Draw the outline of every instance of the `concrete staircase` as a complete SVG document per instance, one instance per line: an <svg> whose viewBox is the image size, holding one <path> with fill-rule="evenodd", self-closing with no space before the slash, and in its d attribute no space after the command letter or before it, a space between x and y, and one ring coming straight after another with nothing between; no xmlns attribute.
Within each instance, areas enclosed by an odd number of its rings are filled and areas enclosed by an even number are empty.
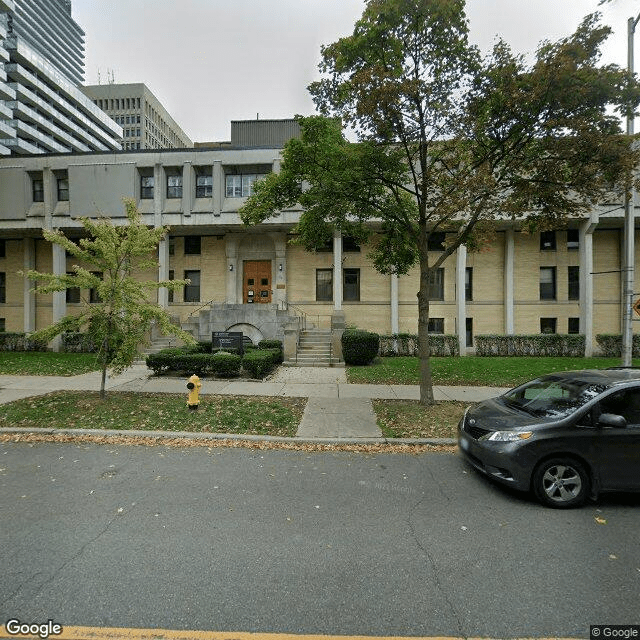
<svg viewBox="0 0 640 640"><path fill-rule="evenodd" d="M319 367L338 366L344 366L332 353L331 345L332 335L330 330L310 329L301 331L295 359L284 363L291 366L315 366Z"/></svg>

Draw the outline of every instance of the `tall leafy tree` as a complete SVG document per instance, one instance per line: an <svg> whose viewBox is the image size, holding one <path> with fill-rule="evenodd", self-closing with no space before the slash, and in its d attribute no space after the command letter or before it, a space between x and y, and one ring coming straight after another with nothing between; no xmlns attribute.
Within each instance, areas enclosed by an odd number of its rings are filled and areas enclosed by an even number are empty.
<svg viewBox="0 0 640 640"><path fill-rule="evenodd" d="M322 117L301 118L302 138L286 143L281 173L268 176L240 212L246 223L257 223L298 201L304 208L298 227L301 242L309 248L316 246L336 228L362 239L376 231L373 261L379 272L405 274L413 265L419 265L418 325L422 404L433 403L428 330L430 290L434 272L463 244L473 252L488 241L497 221L520 219L528 229L552 228L588 209L615 185L624 184L638 158L621 130L619 115L638 105L638 85L625 71L613 65L599 66L600 48L610 31L599 24L599 14L587 16L574 34L555 43L542 43L531 62L513 53L505 42L499 41L485 58L469 42L464 0L369 0L352 34L322 48L321 79L308 87ZM447 231L444 252L428 253L430 235ZM341 124L356 133L358 143L349 143L341 133Z"/></svg>
<svg viewBox="0 0 640 640"><path fill-rule="evenodd" d="M149 228L143 223L133 200L125 200L127 224L117 226L108 218L98 219L80 218L86 235L76 243L59 231L43 231L45 239L64 248L78 263L73 266L73 273L58 275L31 270L24 275L35 282L34 292L46 294L74 288L94 290L94 301L84 300L79 314L66 316L50 326L34 333L32 337L49 341L64 332L86 330L98 348L97 358L102 370L100 394L104 399L107 372L120 373L132 364L137 354L138 346L145 342L145 335L154 321L164 334L177 336L190 345L195 342L192 336L173 324L167 312L150 300L154 291L162 286L175 291L189 281L142 281L138 275L145 269L159 266L156 256L159 242L168 233L168 227Z"/></svg>

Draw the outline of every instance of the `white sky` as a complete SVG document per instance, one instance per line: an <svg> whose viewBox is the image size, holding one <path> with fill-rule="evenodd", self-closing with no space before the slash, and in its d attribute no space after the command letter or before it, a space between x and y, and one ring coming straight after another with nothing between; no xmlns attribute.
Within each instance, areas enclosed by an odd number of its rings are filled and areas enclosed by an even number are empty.
<svg viewBox="0 0 640 640"><path fill-rule="evenodd" d="M85 84L106 84L112 73L116 83L144 82L193 141L229 140L231 120L288 118L296 114L314 114L314 106L306 89L309 83L319 77L320 47L352 33L354 23L362 14L365 0L174 0L72 0L72 15L86 33ZM640 12L640 0L615 0L599 9L597 0L466 0L472 41L486 51L497 36L503 37L517 52L534 51L542 39L554 40L572 33L585 14L601 9L604 23L615 29L605 48L603 60L626 66L627 20ZM636 69L640 69L640 24L636 48Z"/></svg>

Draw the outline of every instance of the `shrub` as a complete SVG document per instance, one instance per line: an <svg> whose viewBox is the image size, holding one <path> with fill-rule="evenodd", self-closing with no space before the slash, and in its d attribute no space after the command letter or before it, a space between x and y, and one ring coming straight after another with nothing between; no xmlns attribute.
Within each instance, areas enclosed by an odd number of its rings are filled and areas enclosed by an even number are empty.
<svg viewBox="0 0 640 640"><path fill-rule="evenodd" d="M262 378L268 373L281 361L282 353L279 349L258 349L247 352L242 359L242 367L252 378Z"/></svg>
<svg viewBox="0 0 640 640"><path fill-rule="evenodd" d="M221 351L213 354L207 353L188 353L185 349L179 348L164 349L156 354L151 354L146 358L147 365L157 375L170 371L174 371L186 375L191 375L195 374L199 376L213 375L223 377L230 377L239 375L241 366L241 359L239 355Z"/></svg>
<svg viewBox="0 0 640 640"><path fill-rule="evenodd" d="M601 351L603 356L610 357L620 357L622 354L622 336L619 334L596 334L596 341ZM633 335L632 348L632 357L640 357L640 335Z"/></svg>
<svg viewBox="0 0 640 640"><path fill-rule="evenodd" d="M258 349L277 349L282 350L283 346L281 341L274 339L263 339L258 344Z"/></svg>
<svg viewBox="0 0 640 640"><path fill-rule="evenodd" d="M524 356L547 357L584 357L585 349L585 336L570 334L540 334L536 335L492 335L476 336L476 356Z"/></svg>
<svg viewBox="0 0 640 640"><path fill-rule="evenodd" d="M211 361L212 373L218 376L227 377L238 376L240 372L242 359L240 355L233 353L222 351L220 351L214 354L201 356Z"/></svg>
<svg viewBox="0 0 640 640"><path fill-rule="evenodd" d="M395 334L393 335L380 337L380 355L385 356L418 356L418 336L411 334ZM429 334L430 355L438 357L446 357L459 355L459 344L457 335Z"/></svg>
<svg viewBox="0 0 640 640"><path fill-rule="evenodd" d="M380 339L377 333L360 330L347 329L343 332L341 340L342 345L343 357L346 364L353 365L366 365L371 363L378 354L380 343Z"/></svg>
<svg viewBox="0 0 640 640"><path fill-rule="evenodd" d="M42 340L32 340L26 333L10 332L0 332L0 351L47 351L47 342Z"/></svg>
<svg viewBox="0 0 640 640"><path fill-rule="evenodd" d="M67 332L62 334L62 347L64 352L71 353L94 353L98 350L92 338L88 333L76 332Z"/></svg>

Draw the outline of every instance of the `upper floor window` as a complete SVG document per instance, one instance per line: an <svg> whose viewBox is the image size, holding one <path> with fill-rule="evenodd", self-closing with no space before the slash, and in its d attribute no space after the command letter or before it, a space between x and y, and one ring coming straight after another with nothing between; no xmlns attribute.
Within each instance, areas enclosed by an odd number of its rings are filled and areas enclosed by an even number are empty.
<svg viewBox="0 0 640 640"><path fill-rule="evenodd" d="M154 193L155 179L153 175L141 175L141 199L154 199Z"/></svg>
<svg viewBox="0 0 640 640"><path fill-rule="evenodd" d="M444 244L446 236L445 232L433 232L429 234L428 241L428 251L444 251Z"/></svg>
<svg viewBox="0 0 640 640"><path fill-rule="evenodd" d="M579 277L580 270L580 266L568 266L568 300L579 300L580 292L580 275Z"/></svg>
<svg viewBox="0 0 640 640"><path fill-rule="evenodd" d="M5 303L6 301L6 273L4 272L0 272L0 303Z"/></svg>
<svg viewBox="0 0 640 640"><path fill-rule="evenodd" d="M185 236L184 241L184 255L201 255L201 236Z"/></svg>
<svg viewBox="0 0 640 640"><path fill-rule="evenodd" d="M57 180L57 201L69 201L69 182L68 177L58 177Z"/></svg>
<svg viewBox="0 0 640 640"><path fill-rule="evenodd" d="M556 300L556 267L540 267L540 281L539 288L540 300Z"/></svg>
<svg viewBox="0 0 640 640"><path fill-rule="evenodd" d="M579 229L568 229L567 232L567 250L579 250Z"/></svg>
<svg viewBox="0 0 640 640"><path fill-rule="evenodd" d="M465 272L465 301L473 301L473 267L466 267Z"/></svg>
<svg viewBox="0 0 640 640"><path fill-rule="evenodd" d="M182 198L183 188L182 175L177 175L167 175L167 199L175 199Z"/></svg>
<svg viewBox="0 0 640 640"><path fill-rule="evenodd" d="M32 177L32 196L33 202L44 202L44 183L41 173L40 175Z"/></svg>
<svg viewBox="0 0 640 640"><path fill-rule="evenodd" d="M201 175L196 175L196 198L208 198L212 197L213 191L213 179L212 175Z"/></svg>
<svg viewBox="0 0 640 640"><path fill-rule="evenodd" d="M226 175L226 198L247 197L253 194L253 186L256 180L262 179L267 174L239 174L235 175Z"/></svg>
<svg viewBox="0 0 640 640"><path fill-rule="evenodd" d="M343 301L360 301L360 269L354 269L351 268L343 270Z"/></svg>
<svg viewBox="0 0 640 640"><path fill-rule="evenodd" d="M556 235L555 231L545 231L540 233L540 250L547 250L556 251Z"/></svg>
<svg viewBox="0 0 640 640"><path fill-rule="evenodd" d="M430 300L444 300L444 268L438 268L431 271L429 279L429 296Z"/></svg>
<svg viewBox="0 0 640 640"><path fill-rule="evenodd" d="M361 248L359 244L357 244L354 238L350 236L342 236L342 248L344 252L360 252Z"/></svg>
<svg viewBox="0 0 640 640"><path fill-rule="evenodd" d="M2 239L0 239L0 258L5 258L6 256L6 240Z"/></svg>

